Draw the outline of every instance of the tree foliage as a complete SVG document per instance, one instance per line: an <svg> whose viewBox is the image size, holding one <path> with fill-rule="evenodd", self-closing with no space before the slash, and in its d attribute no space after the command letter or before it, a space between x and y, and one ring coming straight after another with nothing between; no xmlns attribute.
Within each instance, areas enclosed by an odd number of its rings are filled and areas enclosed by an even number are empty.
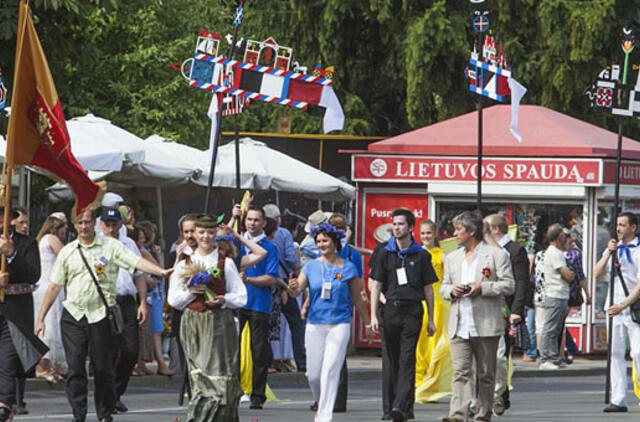
<svg viewBox="0 0 640 422"><path fill-rule="evenodd" d="M344 133L364 135L392 135L471 111L479 98L469 92L463 73L475 35L470 27L474 8L465 0L246 0L245 19L238 34L246 39L263 40L270 36L294 50L293 59L310 68L319 60L336 68L334 87L347 116ZM193 54L197 30L204 29L226 34L232 30L231 17L236 4L235 0L128 0L124 1L76 0L32 0L35 20L67 116L93 112L143 137L157 133L188 144L205 147L210 126L206 113L211 95L191 87L169 64L182 61ZM588 116L583 91L599 71L613 60L621 60L620 42L622 26L635 25L640 0L487 0L493 7L491 13L492 31L503 44L515 78L529 88L524 103L538 104L607 126L613 123L602 116ZM291 116L295 133L321 133L323 109L311 107L306 111L256 102L240 117L224 119L223 130L233 129L236 119L241 131L276 131L278 117ZM0 5L0 62L10 89L18 0L10 0ZM639 137L640 131L633 126L631 134Z"/></svg>

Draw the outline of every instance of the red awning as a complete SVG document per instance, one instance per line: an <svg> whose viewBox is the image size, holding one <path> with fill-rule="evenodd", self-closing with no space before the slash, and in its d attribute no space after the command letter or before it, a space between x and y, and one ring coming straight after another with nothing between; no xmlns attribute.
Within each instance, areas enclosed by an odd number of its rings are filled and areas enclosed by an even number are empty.
<svg viewBox="0 0 640 422"><path fill-rule="evenodd" d="M617 134L588 123L541 106L529 105L520 105L519 120L519 129L523 137L523 142L519 143L510 132L511 110L510 105L496 105L483 110L483 156L602 157L616 157ZM477 154L477 112L470 113L370 144L367 152L377 154L445 155L458 156L472 156ZM623 138L623 159L640 159L640 143L629 138Z"/></svg>

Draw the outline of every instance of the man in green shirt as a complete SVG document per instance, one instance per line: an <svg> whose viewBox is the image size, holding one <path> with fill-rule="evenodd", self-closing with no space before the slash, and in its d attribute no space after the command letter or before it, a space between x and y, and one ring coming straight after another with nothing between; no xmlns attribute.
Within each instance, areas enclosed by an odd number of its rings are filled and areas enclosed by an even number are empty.
<svg viewBox="0 0 640 422"><path fill-rule="evenodd" d="M131 273L136 269L165 279L172 271L163 269L133 253L118 240L95 233L95 216L92 211L85 211L74 223L79 238L65 246L58 255L50 276L51 283L45 297L41 312L36 323L35 334L44 332L44 318L64 285L66 287L66 297L63 303L64 310L61 321L62 340L68 366L66 393L74 414L74 422L84 422L87 414L87 376L85 368L86 357L90 351L95 370L95 402L98 419L105 422L111 422L115 401L115 392L113 368L119 342L112 337L106 310L90 273L82 259L82 253L98 282L109 306L116 304L116 281L119 267Z"/></svg>

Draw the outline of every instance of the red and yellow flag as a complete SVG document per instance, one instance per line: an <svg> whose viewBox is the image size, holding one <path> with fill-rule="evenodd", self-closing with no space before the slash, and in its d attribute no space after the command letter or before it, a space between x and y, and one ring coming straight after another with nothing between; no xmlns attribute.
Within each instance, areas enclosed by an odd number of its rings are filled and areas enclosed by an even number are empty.
<svg viewBox="0 0 640 422"><path fill-rule="evenodd" d="M36 166L50 173L52 178L62 180L68 184L76 196L76 202L72 213L74 219L84 210L98 207L107 185L93 182L72 154L70 147L70 139L62 109L48 64L31 18L31 11L27 3L23 0L20 3L11 112L8 127L6 157L8 167L12 168L14 164Z"/></svg>

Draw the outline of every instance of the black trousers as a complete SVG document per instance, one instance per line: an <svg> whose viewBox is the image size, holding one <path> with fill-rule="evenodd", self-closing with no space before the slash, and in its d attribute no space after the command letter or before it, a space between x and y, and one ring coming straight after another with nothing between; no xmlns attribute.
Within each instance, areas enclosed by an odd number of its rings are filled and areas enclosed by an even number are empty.
<svg viewBox="0 0 640 422"><path fill-rule="evenodd" d="M286 303L282 305L281 310L287 321L291 332L293 352L297 368L300 369L306 369L305 329L305 322L302 321L300 314L300 309L296 299L289 297Z"/></svg>
<svg viewBox="0 0 640 422"><path fill-rule="evenodd" d="M64 309L61 321L61 327L62 341L66 357L68 368L66 387L67 398L73 410L74 420L79 421L84 421L87 413L87 404L88 382L85 364L88 353L94 368L95 403L98 419L105 418L112 414L115 402L114 363L118 345L118 341L111 334L107 317L96 323L89 324L85 316L78 322Z"/></svg>
<svg viewBox="0 0 640 422"><path fill-rule="evenodd" d="M397 306L388 301L384 308L384 316L383 323L384 339L383 348L387 349L390 362L389 374L390 384L390 400L391 408L398 408L407 413L414 407L412 402L415 392L415 378L416 348L422 326L423 312L422 302Z"/></svg>
<svg viewBox="0 0 640 422"><path fill-rule="evenodd" d="M120 305L123 316L124 326L123 332L119 339L119 355L115 369L115 377L116 401L125 393L133 369L137 363L139 346L138 338L137 303L135 296L117 296L116 301Z"/></svg>
<svg viewBox="0 0 640 422"><path fill-rule="evenodd" d="M4 316L0 315L0 401L12 406L16 403L16 378L20 372L19 369L20 364L18 355L12 341L7 321Z"/></svg>
<svg viewBox="0 0 640 422"><path fill-rule="evenodd" d="M392 409L392 399L393 395L392 390L393 386L391 382L391 366L389 352L385 345L386 344L383 326L384 324L384 304L378 303L377 316L380 328L380 334L382 345L381 351L382 355L382 396L383 414L390 414Z"/></svg>
<svg viewBox="0 0 640 422"><path fill-rule="evenodd" d="M251 402L263 404L266 400L265 393L270 352L269 335L269 314L244 309L240 309L238 313L240 332L241 334L246 323L249 323L252 360L253 366Z"/></svg>

